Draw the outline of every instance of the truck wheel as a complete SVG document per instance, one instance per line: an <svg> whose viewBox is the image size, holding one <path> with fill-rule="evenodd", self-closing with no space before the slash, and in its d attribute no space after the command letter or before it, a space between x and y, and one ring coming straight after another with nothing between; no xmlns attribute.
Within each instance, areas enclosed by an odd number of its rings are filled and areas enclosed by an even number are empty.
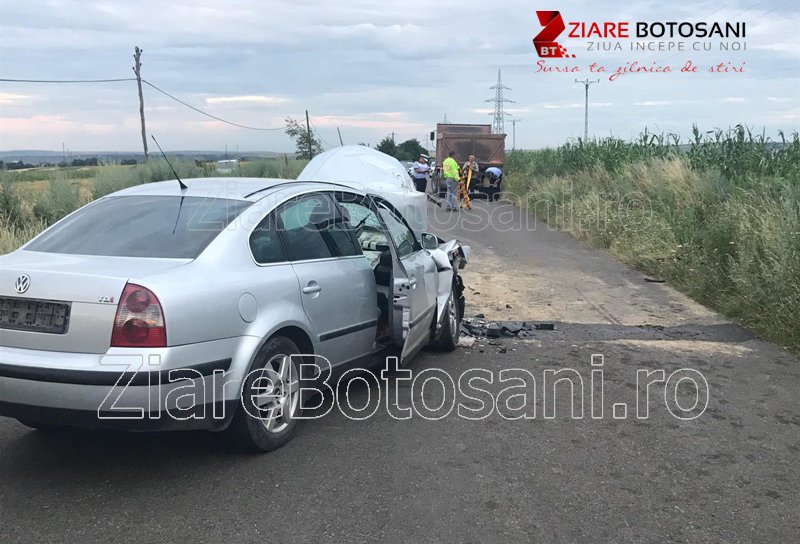
<svg viewBox="0 0 800 544"><path fill-rule="evenodd" d="M432 189L433 194L439 197L443 197L446 190L443 181L443 179L440 173L438 173L434 176L432 185L433 185Z"/></svg>

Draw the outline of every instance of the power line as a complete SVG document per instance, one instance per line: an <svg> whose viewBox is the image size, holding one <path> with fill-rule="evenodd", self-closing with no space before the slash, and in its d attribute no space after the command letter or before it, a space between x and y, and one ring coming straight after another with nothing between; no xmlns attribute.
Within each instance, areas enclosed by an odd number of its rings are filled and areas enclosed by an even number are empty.
<svg viewBox="0 0 800 544"><path fill-rule="evenodd" d="M102 83L113 82L134 81L137 79L135 78L100 79L86 80L49 80L27 79L22 79L0 78L0 82L36 83Z"/></svg>
<svg viewBox="0 0 800 544"><path fill-rule="evenodd" d="M159 92L179 103L203 115L218 121L240 128L259 131L272 131L285 130L285 126L271 128L255 127L244 125L226 120L206 112L195 107L174 96L146 80L142 78L142 82Z"/></svg>
<svg viewBox="0 0 800 544"><path fill-rule="evenodd" d="M327 142L324 138L319 130L312 121L311 123L310 121L311 128L312 126L313 131L322 142L330 148L335 147Z"/></svg>
<svg viewBox="0 0 800 544"><path fill-rule="evenodd" d="M276 131L285 130L285 127L263 128L265 127L254 127L241 124L226 120L202 110L184 101L165 91L149 81L142 79L142 82L175 101L201 114L217 121L241 128L260 131ZM19 83L35 83L58 84L97 83L123 82L136 81L137 78L90 79L80 80L52 80L30 79L0 78L0 82Z"/></svg>

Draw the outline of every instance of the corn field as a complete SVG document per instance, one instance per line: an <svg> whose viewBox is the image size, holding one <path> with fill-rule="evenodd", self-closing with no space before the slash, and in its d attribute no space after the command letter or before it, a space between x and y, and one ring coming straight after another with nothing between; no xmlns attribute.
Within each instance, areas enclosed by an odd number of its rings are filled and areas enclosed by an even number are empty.
<svg viewBox="0 0 800 544"><path fill-rule="evenodd" d="M596 246L607 249L618 258L648 274L661 277L700 302L744 324L762 336L800 352L800 142L797 132L776 142L739 125L732 130L703 133L694 126L692 140L684 143L676 136L644 133L633 142L611 139L566 144L556 149L513 153L506 162L507 189L540 218Z"/></svg>

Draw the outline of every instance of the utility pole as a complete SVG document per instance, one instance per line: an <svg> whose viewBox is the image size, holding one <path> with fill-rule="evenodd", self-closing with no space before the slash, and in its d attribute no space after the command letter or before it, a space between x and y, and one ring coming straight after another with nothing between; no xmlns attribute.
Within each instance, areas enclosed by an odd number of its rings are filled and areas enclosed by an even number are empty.
<svg viewBox="0 0 800 544"><path fill-rule="evenodd" d="M139 101L139 109L141 121L141 128L145 163L148 159L148 151L146 134L145 121L143 96L141 78L141 65L140 58L143 51L136 45L134 54L135 64L133 68L137 81Z"/></svg>
<svg viewBox="0 0 800 544"><path fill-rule="evenodd" d="M585 88L585 119L584 142L588 141L588 100L589 86L593 83L599 83L599 79L595 80L591 80L587 79L582 81L575 79L575 82L584 84Z"/></svg>
<svg viewBox="0 0 800 544"><path fill-rule="evenodd" d="M391 133L392 141L394 144L395 142L395 132L393 132Z"/></svg>
<svg viewBox="0 0 800 544"><path fill-rule="evenodd" d="M313 158L312 153L312 139L308 109L304 112L306 116L307 130L308 157L310 161Z"/></svg>
<svg viewBox="0 0 800 544"><path fill-rule="evenodd" d="M520 119L513 119L513 118L510 120L512 124L512 152L515 150L516 146L516 140L515 133L516 125L517 123L523 121Z"/></svg>
<svg viewBox="0 0 800 544"><path fill-rule="evenodd" d="M340 130L340 129L337 125L337 131L340 142L340 146L343 146L343 142Z"/></svg>

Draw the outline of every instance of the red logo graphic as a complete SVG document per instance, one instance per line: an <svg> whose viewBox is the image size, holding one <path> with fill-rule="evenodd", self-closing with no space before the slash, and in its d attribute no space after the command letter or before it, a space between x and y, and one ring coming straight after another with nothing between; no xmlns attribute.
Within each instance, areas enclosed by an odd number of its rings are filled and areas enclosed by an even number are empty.
<svg viewBox="0 0 800 544"><path fill-rule="evenodd" d="M574 54L570 55L565 48L555 41L558 36L565 30L565 25L559 11L536 11L539 22L543 27L541 31L533 40L534 47L541 58L575 58Z"/></svg>

